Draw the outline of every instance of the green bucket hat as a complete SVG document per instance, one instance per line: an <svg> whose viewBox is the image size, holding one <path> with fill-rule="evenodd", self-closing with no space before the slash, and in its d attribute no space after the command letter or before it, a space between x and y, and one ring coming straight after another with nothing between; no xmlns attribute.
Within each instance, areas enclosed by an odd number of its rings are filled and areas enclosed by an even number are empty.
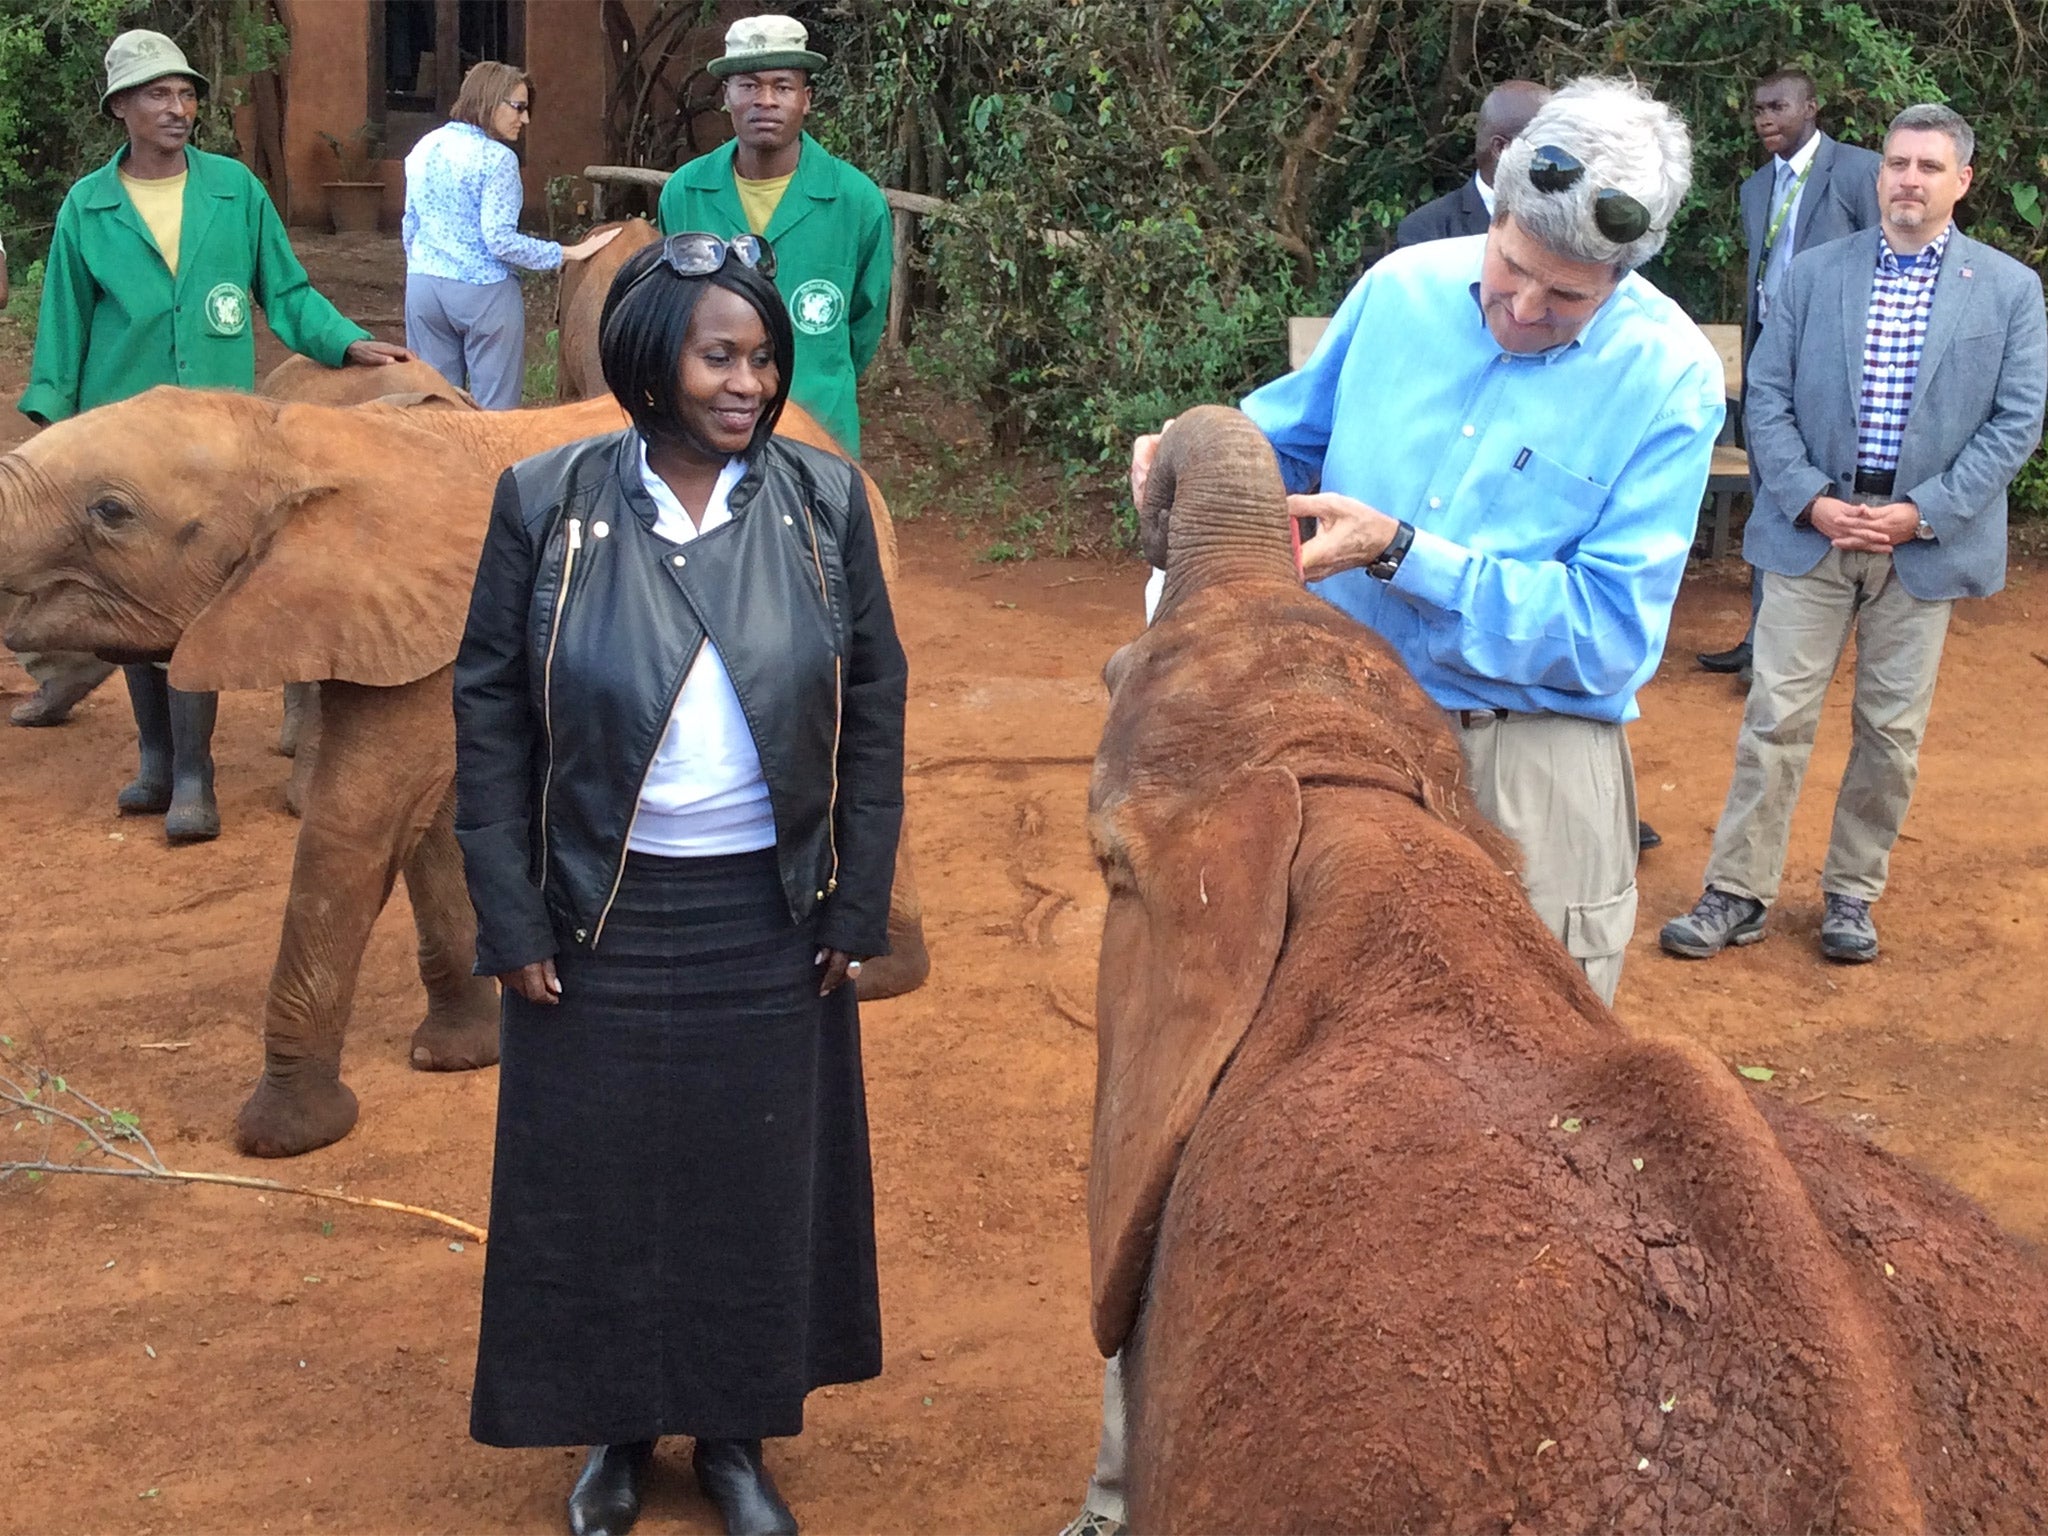
<svg viewBox="0 0 2048 1536"><path fill-rule="evenodd" d="M809 49L807 28L792 17L771 14L745 18L734 23L725 34L726 54L708 64L709 73L720 80L730 75L777 69L798 69L813 73L827 64L826 57Z"/></svg>
<svg viewBox="0 0 2048 1536"><path fill-rule="evenodd" d="M101 98L100 111L109 116L108 105L115 94L173 75L192 79L202 99L209 93L209 81L191 66L183 52L171 38L155 31L132 30L115 37L105 56L107 84Z"/></svg>

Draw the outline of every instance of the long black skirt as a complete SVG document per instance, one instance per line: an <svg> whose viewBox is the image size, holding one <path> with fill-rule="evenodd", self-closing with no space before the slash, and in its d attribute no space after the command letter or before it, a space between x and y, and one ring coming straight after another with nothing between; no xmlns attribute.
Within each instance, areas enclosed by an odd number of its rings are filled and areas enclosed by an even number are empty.
<svg viewBox="0 0 2048 1536"><path fill-rule="evenodd" d="M881 1350L868 1136L853 985L817 996L815 922L791 923L771 851L726 857L668 860L631 855L598 950L557 957L563 993L558 1007L505 998L495 1162L471 1435L497 1446L610 1444L674 1435L742 1439L799 1434L810 1389L879 1375Z"/></svg>

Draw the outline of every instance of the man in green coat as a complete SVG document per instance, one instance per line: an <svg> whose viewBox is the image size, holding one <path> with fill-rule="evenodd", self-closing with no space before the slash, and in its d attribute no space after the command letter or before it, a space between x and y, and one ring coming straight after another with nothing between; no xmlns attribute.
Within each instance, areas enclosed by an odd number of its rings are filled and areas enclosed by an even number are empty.
<svg viewBox="0 0 2048 1536"><path fill-rule="evenodd" d="M240 162L190 147L200 99L209 87L168 36L133 30L115 39L106 56L108 82L100 107L125 126L129 143L108 164L74 184L60 210L49 252L31 375L18 409L42 425L164 385L254 390L256 380L252 306L258 304L284 344L329 366L385 364L410 358L404 349L374 340L313 288L261 183ZM218 697L170 690L160 667L125 667L138 727L141 771L116 799L124 814L164 814L171 842L201 841L219 835L210 744ZM68 677L71 689L85 676L75 658L48 654L21 658L44 690Z"/></svg>
<svg viewBox="0 0 2048 1536"><path fill-rule="evenodd" d="M726 53L708 68L725 82L725 103L737 135L731 143L682 165L663 189L657 218L664 234L698 230L728 238L748 231L766 238L776 255L775 282L790 312L796 340L790 398L818 419L850 455L860 449L856 382L878 348L886 322L892 261L890 212L878 186L859 171L828 153L802 129L813 103L808 76L827 61L809 48L806 27L787 16L767 15L738 20L726 33Z"/></svg>

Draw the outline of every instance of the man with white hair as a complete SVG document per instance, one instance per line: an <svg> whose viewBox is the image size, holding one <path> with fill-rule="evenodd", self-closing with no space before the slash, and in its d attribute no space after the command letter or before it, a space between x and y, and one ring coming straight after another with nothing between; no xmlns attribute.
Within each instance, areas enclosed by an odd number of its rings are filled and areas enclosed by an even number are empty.
<svg viewBox="0 0 2048 1536"><path fill-rule="evenodd" d="M1677 116L1632 83L1583 78L1557 93L1498 158L1495 219L1487 234L1400 249L1374 266L1350 292L1306 365L1249 395L1242 407L1271 440L1290 491L1294 515L1318 520L1320 531L1303 545L1303 569L1321 596L1381 633L1456 724L1481 808L1522 847L1530 902L1611 1003L1634 922L1637 827L1633 778L1623 727L1661 656L1724 409L1720 363L1699 329L1634 270L1659 251L1690 182L1690 138ZM1133 480L1140 483L1158 439L1146 436L1134 447Z"/></svg>
<svg viewBox="0 0 2048 1536"><path fill-rule="evenodd" d="M1373 266L1347 296L1310 361L1242 402L1276 450L1294 516L1318 521L1301 557L1318 594L1380 633L1455 723L1481 809L1521 846L1530 903L1611 1003L1636 914L1637 809L1624 725L1661 657L1724 409L1721 364L1699 329L1634 270L1659 250L1690 183L1690 137L1674 113L1628 82L1586 78L1561 89L1499 156L1490 231L1397 250ZM1097 1473L1070 1536L1113 1536L1122 1529L1122 1396L1117 1361L1109 1364ZM1131 480L1140 498L1158 436L1134 445Z"/></svg>

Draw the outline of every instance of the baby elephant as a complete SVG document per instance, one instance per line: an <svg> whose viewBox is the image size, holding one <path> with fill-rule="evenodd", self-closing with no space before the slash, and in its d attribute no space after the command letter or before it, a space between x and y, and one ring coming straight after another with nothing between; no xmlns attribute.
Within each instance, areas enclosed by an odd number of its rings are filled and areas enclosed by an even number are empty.
<svg viewBox="0 0 2048 1536"><path fill-rule="evenodd" d="M2006 1532L2048 1523L2048 1285L2040 1268L1961 1195L1745 1084L1694 1043L1627 1036L1517 889L1510 850L1477 814L1448 725L1384 644L1301 587L1277 467L1260 433L1236 412L1204 407L1167 432L1140 521L1168 577L1159 619L1113 663L1113 701L1090 789L1090 828L1109 894L1098 976L1099 1066L1089 1206L1097 1344L1125 1356L1131 1527L1144 1532Z"/></svg>

